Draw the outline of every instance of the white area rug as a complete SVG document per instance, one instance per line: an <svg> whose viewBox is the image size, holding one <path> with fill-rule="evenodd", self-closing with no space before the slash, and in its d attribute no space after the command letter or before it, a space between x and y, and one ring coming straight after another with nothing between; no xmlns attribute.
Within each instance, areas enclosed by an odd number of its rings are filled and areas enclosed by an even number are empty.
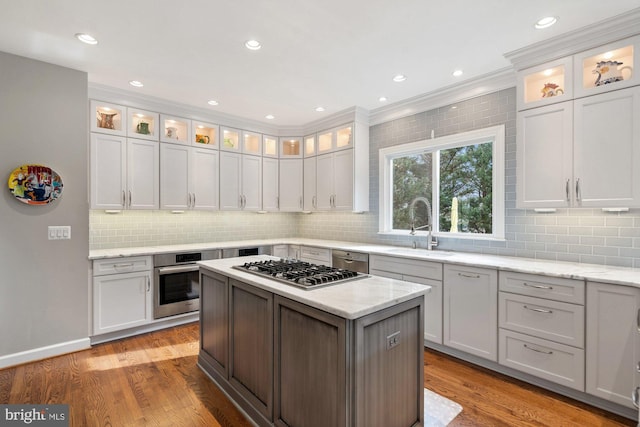
<svg viewBox="0 0 640 427"><path fill-rule="evenodd" d="M424 427L443 427L448 425L462 410L462 406L425 388L424 391Z"/></svg>

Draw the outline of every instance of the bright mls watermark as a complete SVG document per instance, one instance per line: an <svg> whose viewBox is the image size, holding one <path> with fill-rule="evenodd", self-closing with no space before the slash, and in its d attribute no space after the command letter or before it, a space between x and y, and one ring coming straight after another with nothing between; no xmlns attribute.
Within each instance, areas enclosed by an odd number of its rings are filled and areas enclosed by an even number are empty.
<svg viewBox="0 0 640 427"><path fill-rule="evenodd" d="M43 405L13 404L2 404L0 407L0 426L18 426L31 425L41 427L69 427L69 404Z"/></svg>

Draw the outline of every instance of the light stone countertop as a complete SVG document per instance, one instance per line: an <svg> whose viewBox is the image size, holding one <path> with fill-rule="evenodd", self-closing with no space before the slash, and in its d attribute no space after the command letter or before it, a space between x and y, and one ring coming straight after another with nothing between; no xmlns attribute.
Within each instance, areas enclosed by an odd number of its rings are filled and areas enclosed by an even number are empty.
<svg viewBox="0 0 640 427"><path fill-rule="evenodd" d="M438 262L460 265L493 268L501 270L593 281L631 286L640 287L640 269L558 261L552 261L513 257L499 256L460 252L451 252L435 250L415 249L404 247L324 240L293 238L284 238L280 239L254 240L227 242L218 242L148 247L96 250L91 251L88 259L97 259L149 255L172 252L259 246L265 245L286 244L302 245L343 250L373 254Z"/></svg>
<svg viewBox="0 0 640 427"><path fill-rule="evenodd" d="M373 276L313 289L305 289L290 285L232 268L233 266L245 263L278 258L266 255L240 257L197 262L201 269L209 270L254 286L346 319L355 319L421 296L432 290L430 286L397 280Z"/></svg>

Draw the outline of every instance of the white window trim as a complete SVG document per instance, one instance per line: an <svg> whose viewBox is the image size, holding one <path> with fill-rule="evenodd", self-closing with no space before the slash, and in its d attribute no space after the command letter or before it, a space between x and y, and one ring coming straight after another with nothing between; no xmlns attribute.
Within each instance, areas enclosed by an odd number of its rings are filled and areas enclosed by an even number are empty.
<svg viewBox="0 0 640 427"><path fill-rule="evenodd" d="M409 143L385 148L379 150L379 234L403 235L406 233L392 228L392 195L391 164L393 159L413 154L455 147L465 144L481 143L493 140L492 150L493 162L492 234L456 233L433 231L434 236L465 239L504 240L505 236L505 125L500 125L452 135ZM432 199L434 206L438 205L438 193L439 183L434 179ZM434 217L434 230L438 230L438 219ZM437 177L437 169L434 163L433 174ZM418 231L417 234L426 234L426 231Z"/></svg>

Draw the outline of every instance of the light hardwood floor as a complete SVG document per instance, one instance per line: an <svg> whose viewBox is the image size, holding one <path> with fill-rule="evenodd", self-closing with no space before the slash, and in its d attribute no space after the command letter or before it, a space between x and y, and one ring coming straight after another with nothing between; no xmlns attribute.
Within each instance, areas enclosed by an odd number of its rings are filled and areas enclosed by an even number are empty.
<svg viewBox="0 0 640 427"><path fill-rule="evenodd" d="M119 426L247 426L251 425L196 365L199 334L198 323L186 325L95 346L91 349L6 369L0 371L0 403L15 403L46 404L69 403L72 427ZM635 422L605 412L432 351L425 351L425 387L462 404L464 410L449 426L635 426Z"/></svg>

